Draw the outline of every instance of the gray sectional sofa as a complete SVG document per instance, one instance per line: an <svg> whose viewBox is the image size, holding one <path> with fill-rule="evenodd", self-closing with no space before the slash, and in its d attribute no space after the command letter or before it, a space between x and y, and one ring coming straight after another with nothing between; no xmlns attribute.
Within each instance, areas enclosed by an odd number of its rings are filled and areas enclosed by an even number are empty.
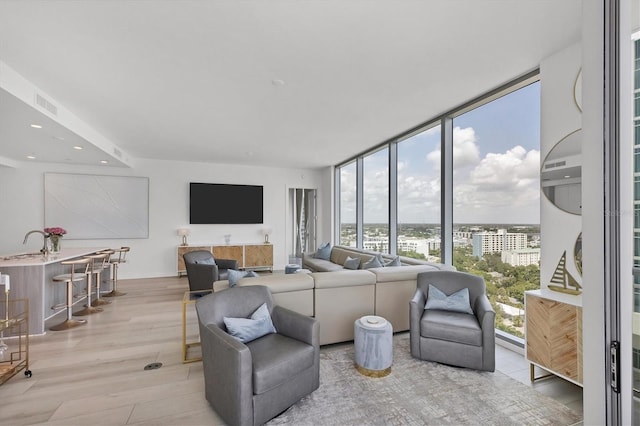
<svg viewBox="0 0 640 426"><path fill-rule="evenodd" d="M354 320L365 315L379 315L390 321L395 332L409 330L409 302L417 289L417 273L434 270L456 270L451 266L402 257L400 259L402 266L393 266L354 270L346 269L342 266L347 257L361 257L361 265L378 253L371 252L350 247L334 246L331 250L330 260L317 259L307 254L303 259L303 267L314 272L308 274L302 273L265 275L255 278L241 278L237 285L264 285L270 288L276 303L289 309L314 317L320 321L320 345L353 340ZM214 285L214 291L220 291L228 287L228 281L216 281ZM394 256L382 255L387 261L392 260Z"/></svg>

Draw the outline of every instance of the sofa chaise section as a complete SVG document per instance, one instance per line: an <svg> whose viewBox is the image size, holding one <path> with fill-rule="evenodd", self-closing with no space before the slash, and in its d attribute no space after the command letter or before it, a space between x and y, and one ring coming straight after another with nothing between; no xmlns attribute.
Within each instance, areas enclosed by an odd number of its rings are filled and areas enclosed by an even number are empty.
<svg viewBox="0 0 640 426"><path fill-rule="evenodd" d="M320 345L354 340L354 321L362 316L375 314L375 290L376 278L375 274L367 270L344 270L331 272L317 272L311 274L315 282L315 317L320 321Z"/></svg>
<svg viewBox="0 0 640 426"><path fill-rule="evenodd" d="M262 275L256 278L241 278L238 282L237 286L263 285L270 289L274 300L276 304L283 307L308 316L314 316L314 280L310 274L300 273L294 274L276 274ZM214 293L229 288L229 280L214 282Z"/></svg>

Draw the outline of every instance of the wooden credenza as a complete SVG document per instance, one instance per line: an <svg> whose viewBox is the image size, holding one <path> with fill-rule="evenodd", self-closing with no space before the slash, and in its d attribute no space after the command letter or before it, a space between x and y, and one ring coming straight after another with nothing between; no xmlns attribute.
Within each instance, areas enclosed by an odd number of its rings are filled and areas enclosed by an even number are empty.
<svg viewBox="0 0 640 426"><path fill-rule="evenodd" d="M212 252L214 258L227 259L234 259L238 261L238 268L248 270L273 270L273 244L236 244L234 245L196 245L178 246L177 251L177 271L179 276L186 273L186 268L184 263L183 254L193 251L204 250Z"/></svg>
<svg viewBox="0 0 640 426"><path fill-rule="evenodd" d="M536 365L554 374L581 386L583 381L582 348L582 316L581 297L564 294L545 289L525 292L525 348L526 358L532 365ZM531 379L534 380L533 367Z"/></svg>

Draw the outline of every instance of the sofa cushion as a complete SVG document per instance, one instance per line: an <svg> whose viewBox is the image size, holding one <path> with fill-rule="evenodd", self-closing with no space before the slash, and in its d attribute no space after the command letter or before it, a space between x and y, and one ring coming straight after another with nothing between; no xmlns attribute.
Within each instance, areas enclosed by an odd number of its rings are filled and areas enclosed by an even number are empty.
<svg viewBox="0 0 640 426"><path fill-rule="evenodd" d="M247 344L253 360L253 394L261 394L275 388L292 377L312 366L314 361L314 350L313 346L279 334L270 334Z"/></svg>
<svg viewBox="0 0 640 426"><path fill-rule="evenodd" d="M239 287L251 285L263 285L269 287L273 295L274 294L305 290L312 290L314 286L314 281L310 274L298 273L300 274L275 274L261 275L256 278L241 278L236 285ZM228 281L221 280L214 283L214 293L229 288Z"/></svg>
<svg viewBox="0 0 640 426"><path fill-rule="evenodd" d="M342 263L338 264L332 262L327 260L320 259L309 257L305 257L304 266L314 271L325 272L332 271L336 271L343 270Z"/></svg>
<svg viewBox="0 0 640 426"><path fill-rule="evenodd" d="M475 346L482 346L482 331L475 316L470 314L455 312L436 310L425 310L420 322L420 335L426 338L430 338L460 343Z"/></svg>
<svg viewBox="0 0 640 426"><path fill-rule="evenodd" d="M229 282L229 287L233 287L238 283L239 279L249 277L258 277L258 274L253 271L239 271L231 269L227 271L227 278Z"/></svg>
<svg viewBox="0 0 640 426"><path fill-rule="evenodd" d="M327 288L345 287L365 285L374 285L376 282L376 275L367 270L346 270L344 269L340 271L328 272L316 272L311 274L314 280L316 289Z"/></svg>
<svg viewBox="0 0 640 426"><path fill-rule="evenodd" d="M263 303L260 307L253 312L250 318L242 318L224 317L223 320L229 334L241 342L247 343L265 335L276 332L266 303Z"/></svg>
<svg viewBox="0 0 640 426"><path fill-rule="evenodd" d="M380 261L378 257L373 257L368 261L366 262L362 265L362 269L367 269L383 267L384 266Z"/></svg>
<svg viewBox="0 0 640 426"><path fill-rule="evenodd" d="M345 269L354 270L358 269L358 268L360 264L360 257L357 257L353 258L348 256L344 262L344 265L343 265Z"/></svg>
<svg viewBox="0 0 640 426"><path fill-rule="evenodd" d="M469 300L469 288L463 288L448 295L429 283L427 300L424 309L441 310L456 312L460 312L469 314L473 314L473 310L471 308Z"/></svg>
<svg viewBox="0 0 640 426"><path fill-rule="evenodd" d="M331 250L330 242L320 246L317 250L313 256L315 258L325 260L330 260Z"/></svg>
<svg viewBox="0 0 640 426"><path fill-rule="evenodd" d="M392 260L389 261L384 263L384 266L387 267L398 266L402 266L399 256L395 256Z"/></svg>
<svg viewBox="0 0 640 426"><path fill-rule="evenodd" d="M377 268L370 269L376 276L377 282L389 282L398 281L417 280L417 274L423 272L437 270L436 267L429 265L408 265L406 266L397 266Z"/></svg>

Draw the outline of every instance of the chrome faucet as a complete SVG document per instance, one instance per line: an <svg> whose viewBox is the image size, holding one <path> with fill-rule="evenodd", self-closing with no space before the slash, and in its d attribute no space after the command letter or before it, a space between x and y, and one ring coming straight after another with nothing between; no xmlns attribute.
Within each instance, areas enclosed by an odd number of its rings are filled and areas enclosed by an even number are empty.
<svg viewBox="0 0 640 426"><path fill-rule="evenodd" d="M23 244L26 244L28 239L29 235L33 233L39 233L43 235L43 247L40 251L41 253L45 255L49 253L48 247L47 244L47 238L49 238L48 234L40 230L32 230L28 232L27 232L24 238Z"/></svg>

